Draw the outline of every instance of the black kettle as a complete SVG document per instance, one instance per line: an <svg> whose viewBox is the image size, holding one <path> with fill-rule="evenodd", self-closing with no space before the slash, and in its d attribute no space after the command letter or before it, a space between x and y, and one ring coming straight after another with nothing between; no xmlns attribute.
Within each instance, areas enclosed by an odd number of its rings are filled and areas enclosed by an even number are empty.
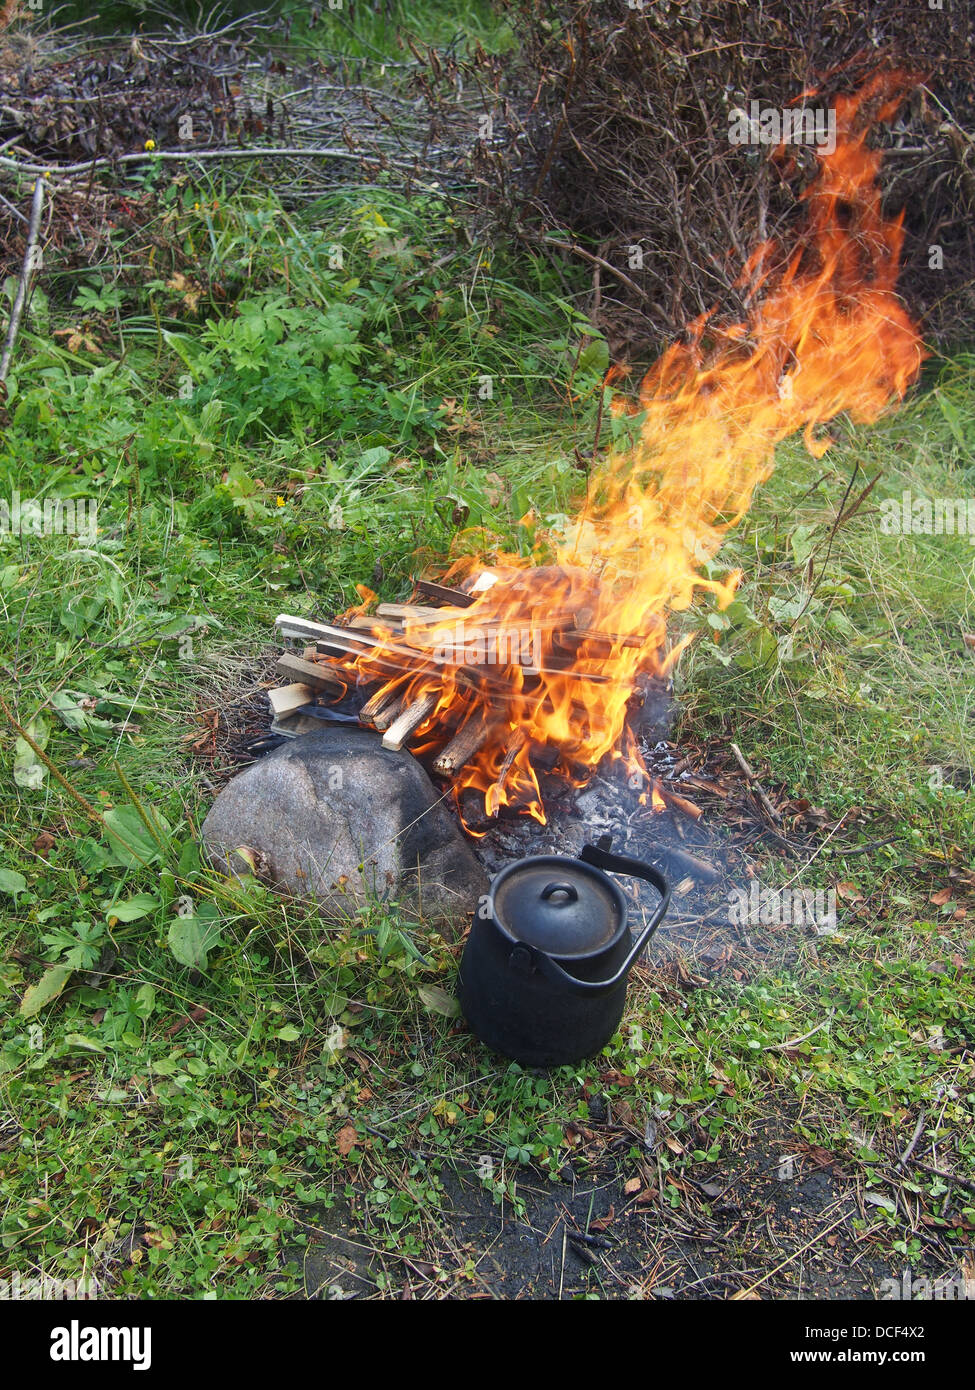
<svg viewBox="0 0 975 1390"><path fill-rule="evenodd" d="M528 1067L550 1067L574 1063L600 1050L616 1031L624 1010L628 973L667 911L671 893L663 874L643 861L610 852L608 836L598 846L585 845L577 859L558 856L534 856L509 864L496 876L475 914L460 966L458 996L469 1027L488 1047ZM603 870L648 880L662 896L652 916L636 937L628 929L626 900L620 888Z"/></svg>

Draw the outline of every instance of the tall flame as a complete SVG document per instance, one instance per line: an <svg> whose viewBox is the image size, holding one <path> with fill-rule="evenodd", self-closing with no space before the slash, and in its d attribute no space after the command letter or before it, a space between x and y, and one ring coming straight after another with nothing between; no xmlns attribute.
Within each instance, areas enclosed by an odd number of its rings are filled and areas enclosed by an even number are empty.
<svg viewBox="0 0 975 1390"><path fill-rule="evenodd" d="M801 429L811 454L820 457L831 442L816 430L844 410L857 422L871 422L914 381L924 355L918 333L895 293L902 242L901 217L885 218L877 179L882 155L866 144L872 124L892 118L914 79L889 72L875 74L859 92L835 101L837 139L832 153L817 150L818 172L803 194L805 224L788 256L773 241L757 246L740 279L751 306L746 321L721 325L710 312L690 325L684 342L672 344L643 378L636 409L617 402L614 408L643 414L636 446L612 454L593 477L580 513L562 537L544 536L534 560L499 555L493 565L468 555L444 576L476 596L459 627L456 609L443 623L409 622L398 642L447 655L434 677L425 671L408 682L411 697L434 692L438 702L417 732L416 751L443 746L445 717L453 729L482 710L469 679L472 666L480 669L497 697L488 696L494 722L489 740L456 775L455 786L480 788L491 812L509 803L545 820L532 756L546 746L556 773L578 783L607 756L632 762L637 756L626 729L627 707L640 673L665 674L677 654L667 650L666 617L709 590L722 607L730 601L740 575L719 582L701 571L748 509L756 487L771 473L775 444ZM381 645L354 664L361 678L381 679ZM514 633L531 643L532 660L504 652L503 639Z"/></svg>

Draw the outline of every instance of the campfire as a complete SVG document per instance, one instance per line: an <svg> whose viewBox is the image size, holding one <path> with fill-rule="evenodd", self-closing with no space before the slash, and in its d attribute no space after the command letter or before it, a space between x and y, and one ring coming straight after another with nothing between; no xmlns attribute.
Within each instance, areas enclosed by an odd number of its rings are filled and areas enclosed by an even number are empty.
<svg viewBox="0 0 975 1390"><path fill-rule="evenodd" d="M867 143L872 127L893 117L913 80L902 73L876 74L859 93L836 99L836 149L816 152L817 172L801 196L806 219L789 249L769 240L755 248L739 282L750 308L747 321L727 324L706 313L688 327L685 340L671 345L642 380L636 404L619 399L614 409L641 416L636 444L595 466L581 509L563 534L539 534L531 558L499 554L458 559L436 582L419 579L409 603L375 605L375 596L360 586L361 604L328 626L289 616L277 619L280 636L303 643L303 656L285 654L278 669L291 683L272 695L280 731L298 733L317 717L350 718L377 730L389 748L408 746L465 799L476 793L489 817L508 805L545 822L541 776L580 786L601 766L619 768L655 807L664 805L665 793L647 777L637 735L641 706L660 694L686 641L670 643L666 619L709 592L720 608L730 603L741 575L712 578L703 571L772 469L775 444L800 429L811 454L820 458L831 442L822 427L843 411L857 422L871 422L914 381L924 354L918 333L895 293L902 240L900 218L884 216L877 178L882 154ZM790 157L783 146L775 154L783 169Z"/></svg>

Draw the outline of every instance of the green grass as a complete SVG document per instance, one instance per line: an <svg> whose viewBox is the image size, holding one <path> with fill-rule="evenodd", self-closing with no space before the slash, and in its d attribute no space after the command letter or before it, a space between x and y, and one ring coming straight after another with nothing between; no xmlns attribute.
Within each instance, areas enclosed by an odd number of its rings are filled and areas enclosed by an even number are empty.
<svg viewBox="0 0 975 1390"><path fill-rule="evenodd" d="M460 18L455 0L385 0L380 4L306 4L301 0L282 0L266 7L267 15L260 18L263 24L286 19L288 40L294 45L305 46L324 55L380 63L410 60L405 41L441 48L450 47L462 55L477 43L490 52L504 52L516 42L504 7L487 0L469 0ZM148 0L111 0L93 16L89 7L68 2L58 10L58 24L66 25L83 20L103 34L129 33L140 26L151 33L164 27L157 8ZM182 15L191 23L209 19L208 29L220 29L234 18L241 21L261 8L245 3L232 3L217 7L177 1L164 9L164 13ZM283 31L277 30L272 37L280 44Z"/></svg>
<svg viewBox="0 0 975 1390"><path fill-rule="evenodd" d="M763 1115L784 1114L809 1139L845 1156L881 1194L923 1108L926 1136L957 1145L951 1161L971 1174L971 903L971 717L972 549L964 538L882 535L874 509L883 495L965 496L975 475L975 362L961 355L906 408L872 428L850 429L819 464L792 441L780 448L778 470L720 559L747 573L738 602L680 664L683 738L738 741L770 785L850 818L836 844L898 838L855 857L823 855L823 882L850 881L841 930L700 989L681 990L653 963L642 970L624 1028L599 1060L539 1078L490 1056L423 1001L420 986L451 986L457 942L401 931L394 909L339 930L253 884L227 885L200 866L196 841L207 790L185 743L197 704L231 698L244 658L267 642L276 612L331 613L353 599L358 580L391 599L466 526L527 554L526 512L557 521L580 488L572 446L589 447L599 388L599 359L566 390L587 326L543 264L470 250L445 203L339 193L300 221L261 198L176 183L160 191L159 223L116 244L114 265L82 284L50 267L19 346L0 455L0 496L97 498L100 529L92 544L27 536L0 542L1 667L7 703L76 795L8 727L0 736L0 920L4 1017L0 1030L0 1269L74 1277L97 1268L123 1296L281 1296L302 1286L280 1251L302 1245L301 1221L355 1191L379 1247L419 1254L442 1219L442 1174L490 1155L489 1191L515 1203L524 1164L557 1174L593 1090L622 1095L674 1141L660 1160L664 1200L680 1204L679 1173L726 1169ZM975 1220L969 1195L913 1170L905 1182L939 1232ZM916 1255L913 1223L882 1212L880 1248ZM853 497L879 469L883 476L860 512L829 535L854 466ZM18 1015L25 990L45 979L50 1001ZM771 852L762 872L785 880L793 869ZM166 232L148 275L152 232Z"/></svg>

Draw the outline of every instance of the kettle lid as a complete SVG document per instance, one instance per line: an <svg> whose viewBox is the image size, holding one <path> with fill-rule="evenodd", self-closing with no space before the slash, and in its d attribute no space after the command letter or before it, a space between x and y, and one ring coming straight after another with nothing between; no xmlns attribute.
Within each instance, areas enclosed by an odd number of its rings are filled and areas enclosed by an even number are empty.
<svg viewBox="0 0 975 1390"><path fill-rule="evenodd" d="M626 928L626 902L620 889L599 870L577 860L559 856L534 856L508 866L495 879L492 890L493 917L499 928L514 941L522 942L557 959L579 959L599 954L617 941Z"/></svg>

